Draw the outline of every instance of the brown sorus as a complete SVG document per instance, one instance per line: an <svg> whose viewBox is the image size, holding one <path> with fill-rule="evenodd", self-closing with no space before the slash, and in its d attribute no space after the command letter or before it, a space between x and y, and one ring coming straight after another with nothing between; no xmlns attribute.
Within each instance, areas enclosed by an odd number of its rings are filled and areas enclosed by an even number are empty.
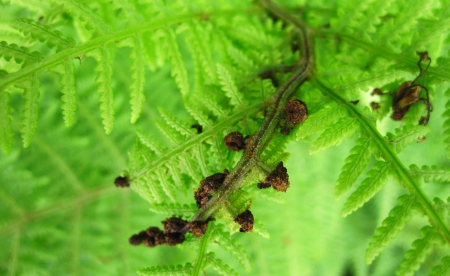
<svg viewBox="0 0 450 276"><path fill-rule="evenodd" d="M170 246L174 246L178 244L180 244L184 242L185 238L184 234L180 233L170 233L165 235L165 243Z"/></svg>
<svg viewBox="0 0 450 276"><path fill-rule="evenodd" d="M304 121L308 118L308 112L307 107L305 103L297 99L290 99L286 104L285 108L286 116L286 121L287 123L292 125L296 125Z"/></svg>
<svg viewBox="0 0 450 276"><path fill-rule="evenodd" d="M197 130L197 134L201 134L202 132L202 126L198 124L194 124L190 127L193 128L195 128Z"/></svg>
<svg viewBox="0 0 450 276"><path fill-rule="evenodd" d="M206 232L208 223L213 220L215 220L212 218L208 218L207 220L203 221L193 221L191 224L191 228L190 233L194 234L197 238L203 236Z"/></svg>
<svg viewBox="0 0 450 276"><path fill-rule="evenodd" d="M238 215L234 221L240 225L241 225L240 232L251 232L253 228L254 220L253 214L252 214L250 210L247 210L242 213Z"/></svg>
<svg viewBox="0 0 450 276"><path fill-rule="evenodd" d="M271 184L267 183L265 183L261 182L257 184L257 187L260 189L265 189L271 187Z"/></svg>
<svg viewBox="0 0 450 276"><path fill-rule="evenodd" d="M120 176L115 179L114 183L116 187L120 187L124 188L125 187L129 187L130 185L127 178L125 177Z"/></svg>
<svg viewBox="0 0 450 276"><path fill-rule="evenodd" d="M270 184L275 190L285 192L289 186L289 176L287 173L287 169L283 166L283 162L280 162L277 166L275 170L270 173L265 179L265 183Z"/></svg>
<svg viewBox="0 0 450 276"><path fill-rule="evenodd" d="M196 201L197 206L200 208L204 206L211 197L211 194L215 192L223 183L226 177L229 173L229 171L225 169L223 173L217 173L207 177L200 182L200 186L196 192L195 191L194 197Z"/></svg>
<svg viewBox="0 0 450 276"><path fill-rule="evenodd" d="M162 221L162 223L164 227L164 233L167 234L174 233L178 233L182 232L183 228L187 225L188 221L184 220L180 218L172 217L173 218L168 218L164 221Z"/></svg>
<svg viewBox="0 0 450 276"><path fill-rule="evenodd" d="M156 227L151 227L146 230L146 234L147 236L145 240L144 238L144 245L148 247L154 247L158 245L161 245L165 243L165 235L163 231Z"/></svg>
<svg viewBox="0 0 450 276"><path fill-rule="evenodd" d="M132 245L140 245L144 240L147 236L147 233L144 231L142 231L137 234L132 235L129 239L129 243Z"/></svg>
<svg viewBox="0 0 450 276"><path fill-rule="evenodd" d="M223 140L226 147L234 151L239 151L244 149L245 147L245 143L243 135L239 132L232 132L228 134L227 134Z"/></svg>

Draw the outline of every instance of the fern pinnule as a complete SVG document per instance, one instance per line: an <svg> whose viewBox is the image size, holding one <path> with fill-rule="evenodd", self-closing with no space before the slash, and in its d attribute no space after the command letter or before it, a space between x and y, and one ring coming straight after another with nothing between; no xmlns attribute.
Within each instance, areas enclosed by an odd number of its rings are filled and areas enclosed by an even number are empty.
<svg viewBox="0 0 450 276"><path fill-rule="evenodd" d="M404 195L398 198L399 205L393 208L390 212L387 218L383 220L382 225L376 229L374 236L372 236L368 246L366 250L365 260L366 264L370 264L378 255L390 242L404 227L411 217L411 208L414 202L414 197L410 195Z"/></svg>
<svg viewBox="0 0 450 276"><path fill-rule="evenodd" d="M436 166L429 166L425 165L420 168L419 167L415 165L411 165L410 167L410 171L412 175L417 176L421 178L423 178L424 182L432 182L430 181L439 182L449 182L450 180L450 169L443 168L439 168Z"/></svg>
<svg viewBox="0 0 450 276"><path fill-rule="evenodd" d="M16 29L23 33L24 35L31 36L32 39L38 40L46 43L50 49L56 46L60 50L69 47L75 47L75 40L70 37L64 37L62 33L56 30L53 30L48 26L36 21L25 18L21 18L23 19L18 19L12 22L11 26Z"/></svg>
<svg viewBox="0 0 450 276"><path fill-rule="evenodd" d="M11 117L12 111L9 105L10 98L10 94L6 91L2 89L0 92L0 125L3 127L0 127L0 146L2 150L5 154L9 153L11 149L13 141L13 131L11 121Z"/></svg>
<svg viewBox="0 0 450 276"><path fill-rule="evenodd" d="M166 170L168 169L163 166L160 166L162 167L156 169L155 175L161 185L162 188L165 193L172 202L176 202L175 195L174 185L172 185L172 184L166 176Z"/></svg>
<svg viewBox="0 0 450 276"><path fill-rule="evenodd" d="M163 38L163 44L165 47L168 55L171 62L171 74L178 86L183 97L189 95L190 88L188 76L184 61L183 61L180 50L178 44L176 40L176 35L174 31L170 28L165 28L167 29L159 30L158 35Z"/></svg>
<svg viewBox="0 0 450 276"><path fill-rule="evenodd" d="M131 123L135 123L139 117L142 110L143 104L145 100L144 92L145 78L145 68L144 64L145 60L144 48L142 40L140 36L135 36L133 39L133 46L130 51L131 67L131 76L130 93L131 117Z"/></svg>
<svg viewBox="0 0 450 276"><path fill-rule="evenodd" d="M450 255L449 257L448 255L443 258L442 257L441 264L439 265L434 267L430 274L430 276L444 276L449 274L450 270Z"/></svg>
<svg viewBox="0 0 450 276"><path fill-rule="evenodd" d="M407 275L413 275L414 273L420 266L425 260L425 259L431 252L432 246L436 241L438 235L433 227L429 226L425 226L420 231L423 237L414 241L412 244L412 248L405 253L405 257L396 272L396 275L400 276Z"/></svg>
<svg viewBox="0 0 450 276"><path fill-rule="evenodd" d="M111 65L112 57L110 51L106 45L104 45L95 52L94 56L97 60L97 64L95 69L96 73L96 81L98 85L98 91L100 104L100 108L102 120L106 134L111 133L114 123L114 109L113 100L112 77L112 63Z"/></svg>
<svg viewBox="0 0 450 276"><path fill-rule="evenodd" d="M222 65L221 64L217 64L217 72L222 89L225 94L230 100L231 104L237 107L241 107L245 106L245 104L244 99L242 95L238 90L235 84L235 83L227 69Z"/></svg>
<svg viewBox="0 0 450 276"><path fill-rule="evenodd" d="M192 272L194 267L190 263L186 263L184 266L180 265L174 266L156 266L142 269L137 271L139 275L146 276L190 276Z"/></svg>
<svg viewBox="0 0 450 276"><path fill-rule="evenodd" d="M415 125L413 126L405 126L400 129L396 128L394 134L388 132L386 136L388 141L388 143L392 145L396 153L399 153L404 148L410 144L417 141L421 138L425 136L430 130L428 126Z"/></svg>
<svg viewBox="0 0 450 276"><path fill-rule="evenodd" d="M238 276L237 272L232 268L225 263L220 259L216 258L214 253L213 252L209 252L206 256L206 266L210 267L220 274L226 276L230 275L231 276Z"/></svg>
<svg viewBox="0 0 450 276"><path fill-rule="evenodd" d="M344 205L343 209L341 213L343 217L347 216L360 207L374 196L386 183L390 174L390 164L386 162L381 161L377 161L372 167L372 169L367 173L366 177L356 191L351 194Z"/></svg>
<svg viewBox="0 0 450 276"><path fill-rule="evenodd" d="M334 196L335 194L335 199L339 199L344 193L350 189L362 172L366 167L370 161L371 153L370 146L371 148L371 140L363 136L356 141L356 145L350 150L349 156L345 159L345 163L341 170L335 189Z"/></svg>
<svg viewBox="0 0 450 276"><path fill-rule="evenodd" d="M239 262L245 269L248 273L251 269L251 266L246 251L242 245L238 244L235 240L231 238L230 234L224 230L222 225L215 224L214 232L212 234L214 239L226 250L239 261Z"/></svg>
<svg viewBox="0 0 450 276"><path fill-rule="evenodd" d="M325 129L321 135L316 139L310 149L310 153L314 153L320 150L326 149L331 146L338 145L346 138L351 138L357 129L359 124L353 118L342 117L339 121Z"/></svg>
<svg viewBox="0 0 450 276"><path fill-rule="evenodd" d="M22 126L21 130L23 143L24 147L28 147L30 145L31 141L34 136L37 127L38 121L39 105L39 101L40 91L39 93L40 82L38 76L34 73L29 80L29 85L25 89L23 94L24 102L22 109Z"/></svg>
<svg viewBox="0 0 450 276"><path fill-rule="evenodd" d="M162 154L166 150L164 146L157 140L152 137L145 132L139 129L137 129L136 133L140 141L151 150L157 154Z"/></svg>
<svg viewBox="0 0 450 276"><path fill-rule="evenodd" d="M450 100L448 100L445 105L445 110L442 116L445 120L442 127L443 127L444 132L443 133L444 138L445 150L447 152L447 156L450 157ZM450 89L448 89L445 93L446 98L450 97Z"/></svg>
<svg viewBox="0 0 450 276"><path fill-rule="evenodd" d="M64 61L64 72L61 76L61 82L62 102L62 108L64 121L66 126L70 126L74 123L75 119L75 115L77 107L77 102L75 86L75 67L72 60L68 59Z"/></svg>
<svg viewBox="0 0 450 276"><path fill-rule="evenodd" d="M212 125L213 124L211 120L203 111L199 104L197 104L191 101L185 101L184 105L186 109L193 118L203 127L207 127Z"/></svg>
<svg viewBox="0 0 450 276"><path fill-rule="evenodd" d="M10 61L12 58L17 63L21 63L25 61L24 65L25 64L32 62L36 62L42 60L43 58L42 54L36 51L32 52L27 48L22 46L19 46L15 44L9 44L5 41L0 41L0 57L3 57L6 61Z"/></svg>
<svg viewBox="0 0 450 276"><path fill-rule="evenodd" d="M168 126L180 133L182 135L187 138L192 137L194 134L194 130L178 120L178 119L163 108L159 107L158 109L160 114Z"/></svg>
<svg viewBox="0 0 450 276"><path fill-rule="evenodd" d="M163 214L169 216L179 216L186 219L191 217L194 215L198 208L195 204L188 204L190 205L184 204L183 205L176 203L162 203L160 204L152 204L150 207L150 211L151 211L158 214Z"/></svg>

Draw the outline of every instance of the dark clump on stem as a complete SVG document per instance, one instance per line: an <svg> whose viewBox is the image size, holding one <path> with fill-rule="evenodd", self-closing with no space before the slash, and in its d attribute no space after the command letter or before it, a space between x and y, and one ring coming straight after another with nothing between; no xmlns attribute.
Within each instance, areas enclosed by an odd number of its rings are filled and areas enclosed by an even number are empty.
<svg viewBox="0 0 450 276"><path fill-rule="evenodd" d="M258 183L258 189L260 186L264 188L268 185L272 186L275 190L279 191L286 192L287 188L289 188L289 176L287 173L287 169L283 166L283 162L280 162L277 166L275 170L270 173L266 178L264 184L266 185L259 185Z"/></svg>
<svg viewBox="0 0 450 276"><path fill-rule="evenodd" d="M149 227L146 231L142 231L130 237L129 242L133 245L139 245L142 243L148 247L154 247L159 245L166 244L170 246L174 246L181 243L185 241L184 230L185 227L189 222L179 218L171 217L173 218L168 218L164 221L162 223L164 227L164 232L157 227Z"/></svg>
<svg viewBox="0 0 450 276"><path fill-rule="evenodd" d="M211 197L211 194L215 192L223 183L226 177L229 173L225 168L224 173L217 173L207 177L200 182L200 186L196 192L195 191L194 197L196 201L197 206L200 208L204 206Z"/></svg>
<svg viewBox="0 0 450 276"><path fill-rule="evenodd" d="M127 178L125 177L120 176L116 178L114 182L115 186L118 187L124 188L125 187L130 187L130 185Z"/></svg>
<svg viewBox="0 0 450 276"><path fill-rule="evenodd" d="M296 125L304 121L308 118L308 112L307 107L305 103L297 99L290 99L286 104L285 108L286 116L286 122L291 125Z"/></svg>
<svg viewBox="0 0 450 276"><path fill-rule="evenodd" d="M223 138L226 147L234 151L239 151L245 149L245 140L243 136L240 132L232 132L227 135L226 135L224 139Z"/></svg>
<svg viewBox="0 0 450 276"><path fill-rule="evenodd" d="M190 233L192 233L196 238L203 236L206 232L208 223L213 220L215 219L213 218L208 218L207 220L203 221L195 221L191 222L191 228Z"/></svg>
<svg viewBox="0 0 450 276"><path fill-rule="evenodd" d="M240 225L241 225L240 232L251 232L253 228L254 220L253 214L252 214L250 210L247 210L242 213L238 215L234 221Z"/></svg>
<svg viewBox="0 0 450 276"><path fill-rule="evenodd" d="M172 217L174 218L168 218L164 221L162 221L162 223L164 227L164 231L166 234L169 233L177 233L181 232L183 228L187 225L188 221L184 220L180 218Z"/></svg>
<svg viewBox="0 0 450 276"><path fill-rule="evenodd" d="M271 187L271 184L262 182L261 182L257 184L257 187L260 189L265 189Z"/></svg>

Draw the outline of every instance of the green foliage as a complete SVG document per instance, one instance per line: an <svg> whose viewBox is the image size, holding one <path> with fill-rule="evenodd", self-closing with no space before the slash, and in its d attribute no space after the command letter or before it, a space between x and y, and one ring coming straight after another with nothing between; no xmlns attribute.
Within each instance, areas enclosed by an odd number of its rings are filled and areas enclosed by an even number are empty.
<svg viewBox="0 0 450 276"><path fill-rule="evenodd" d="M339 1L307 3L301 0L279 1L163 1L131 0L97 1L53 0L43 3L36 1L6 1L2 6L0 57L0 198L0 275L169 275L299 275L394 275L448 275L450 234L448 207L450 189L447 184L450 180L447 156L450 148L450 115L448 86L450 65L448 46L450 5L447 1ZM202 238L186 233L184 242L176 247L160 246L151 249L127 244L130 236L159 223L170 216L193 221L214 217ZM403 82L413 80L418 73L416 52L428 51L431 66L418 82L429 90L433 109L428 127L417 123L426 114L423 103L413 103L402 122L391 121L392 97ZM195 203L194 196L202 179L213 174L227 172L227 178L201 209ZM285 193L256 187L282 162L287 169L290 185ZM294 96L307 104L309 118L297 126L287 123L286 102ZM224 146L224 136L237 130L244 135L246 150L233 152ZM241 226L234 221L237 215L250 209L254 217L253 233L237 233ZM112 187L112 182L119 174L129 180L131 191ZM377 87L386 93L380 96L368 95ZM379 110L370 110L371 101L379 102ZM335 200L349 193L347 200L333 201L333 182Z"/></svg>

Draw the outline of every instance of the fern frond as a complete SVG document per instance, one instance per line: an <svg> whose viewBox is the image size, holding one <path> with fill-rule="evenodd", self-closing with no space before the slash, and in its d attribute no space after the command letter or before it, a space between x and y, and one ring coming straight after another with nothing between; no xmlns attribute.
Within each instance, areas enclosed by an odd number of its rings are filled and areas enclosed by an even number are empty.
<svg viewBox="0 0 450 276"><path fill-rule="evenodd" d="M66 48L75 46L75 40L70 37L64 37L62 33L56 30L52 30L50 27L43 24L30 19L22 18L23 19L18 19L12 22L11 26L24 34L29 36L34 39L44 42L51 48L57 46L59 50Z"/></svg>
<svg viewBox="0 0 450 276"><path fill-rule="evenodd" d="M324 131L314 142L310 150L311 154L335 145L339 145L345 138L349 138L357 131L358 125L354 119L348 118L343 117L338 121L334 124L324 130Z"/></svg>
<svg viewBox="0 0 450 276"><path fill-rule="evenodd" d="M106 134L111 133L114 123L114 115L113 94L113 90L111 85L112 77L112 67L111 62L112 58L107 46L104 46L96 52L95 56L97 60L97 64L95 69L96 73L96 81L98 85L98 89L100 105L101 116L103 120L103 123Z"/></svg>
<svg viewBox="0 0 450 276"><path fill-rule="evenodd" d="M339 178L335 187L335 199L339 199L344 193L350 189L369 162L371 155L370 147L371 145L371 140L364 137L360 137L356 142L356 144L350 151L349 156L345 159L345 163L340 173Z"/></svg>
<svg viewBox="0 0 450 276"><path fill-rule="evenodd" d="M439 168L436 166L432 166L430 167L425 165L420 168L419 167L415 165L411 165L410 167L410 171L412 175L417 176L423 178L425 182L432 182L430 181L439 182L449 182L450 180L450 169L444 168Z"/></svg>
<svg viewBox="0 0 450 276"><path fill-rule="evenodd" d="M445 276L449 274L450 272L450 256L445 256L441 261L442 264L438 265L439 266L434 267L430 274L430 276Z"/></svg>
<svg viewBox="0 0 450 276"><path fill-rule="evenodd" d="M399 153L404 148L410 144L417 141L418 139L423 137L430 131L430 127L419 125L415 125L413 126L406 126L400 129L395 129L395 134L390 133L388 132L386 136L388 141L388 143L392 145L396 153Z"/></svg>
<svg viewBox="0 0 450 276"><path fill-rule="evenodd" d="M28 88L26 87L23 94L24 102L22 112L22 126L21 131L24 148L29 146L37 128L39 107L39 98L40 94L39 89L40 84L38 76L35 74L30 77Z"/></svg>
<svg viewBox="0 0 450 276"><path fill-rule="evenodd" d="M235 240L231 238L230 234L224 231L222 225L217 225L217 226L214 230L213 235L214 239L226 250L237 259L240 263L245 269L248 273L251 269L251 265L246 252L242 245L238 244Z"/></svg>
<svg viewBox="0 0 450 276"><path fill-rule="evenodd" d="M354 211L362 206L366 202L374 196L386 183L388 179L390 170L390 166L387 162L379 161L374 164L372 168L367 174L365 180L361 184L356 191L352 193L345 203L341 214L344 217L350 214Z"/></svg>
<svg viewBox="0 0 450 276"><path fill-rule="evenodd" d="M229 266L222 261L221 259L216 258L214 253L213 252L209 252L206 256L206 260L207 266L211 266L215 271L222 275L227 276L229 275L233 276L238 276L237 272Z"/></svg>
<svg viewBox="0 0 450 276"><path fill-rule="evenodd" d="M447 156L450 157L450 100L448 100L445 105L445 111L442 115L443 118L445 118L445 121L443 122L443 126L442 126L444 130L443 135L444 137L445 149L447 153ZM445 92L445 96L448 98L450 98L450 89L449 89Z"/></svg>
<svg viewBox="0 0 450 276"><path fill-rule="evenodd" d="M410 195L404 195L398 198L399 205L393 208L389 213L388 217L384 219L381 226L376 229L375 233L372 237L366 250L365 260L366 264L370 264L375 258L390 242L394 238L398 232L402 230L411 217L411 208L414 202L414 197Z"/></svg>
<svg viewBox="0 0 450 276"><path fill-rule="evenodd" d="M217 72L220 82L222 89L230 100L231 104L237 107L240 107L245 106L244 100L241 93L239 93L234 81L230 75L228 71L223 65L219 64L217 64Z"/></svg>
<svg viewBox="0 0 450 276"><path fill-rule="evenodd" d="M198 209L198 207L194 204L186 205L188 204L183 204L183 205L176 203L164 203L160 204L152 204L150 207L150 211L151 211L158 214L163 214L169 216L179 216L185 218L189 218L193 216Z"/></svg>
<svg viewBox="0 0 450 276"><path fill-rule="evenodd" d="M131 78L130 93L131 117L131 123L135 123L139 117L142 110L143 104L145 100L144 92L145 78L145 67L144 65L145 59L143 43L139 36L135 36L133 39L133 46L130 51L131 67Z"/></svg>
<svg viewBox="0 0 450 276"><path fill-rule="evenodd" d="M11 115L12 111L9 105L10 97L9 93L2 89L0 92L0 123L1 127L0 128L0 146L2 150L5 154L9 153L11 149L13 141L13 131L11 121Z"/></svg>
<svg viewBox="0 0 450 276"><path fill-rule="evenodd" d="M423 238L415 240L412 244L413 248L409 250L405 253L405 257L396 272L396 275L400 276L407 275L412 275L420 266L424 261L427 255L431 252L432 246L434 242L437 237L437 234L434 228L430 226L426 226L421 229L421 233Z"/></svg>
<svg viewBox="0 0 450 276"><path fill-rule="evenodd" d="M190 276L193 269L193 267L190 263L186 263L184 266L180 265L176 266L156 266L142 269L138 271L138 275L139 274L143 276Z"/></svg>
<svg viewBox="0 0 450 276"><path fill-rule="evenodd" d="M12 57L14 59L16 63L22 63L23 61L28 62L26 61L32 62L36 62L42 60L43 58L42 54L38 52L34 51L35 52L31 52L28 48L14 44L8 44L8 43L4 41L0 41L0 57L4 56L3 57L6 61L10 61Z"/></svg>
<svg viewBox="0 0 450 276"><path fill-rule="evenodd" d="M164 146L155 139L146 133L139 129L138 130L137 128L136 133L140 141L151 150L155 152L157 154L162 154L165 150Z"/></svg>
<svg viewBox="0 0 450 276"><path fill-rule="evenodd" d="M71 126L75 119L75 115L77 107L77 101L75 87L75 77L74 72L75 68L73 62L69 59L64 62L64 72L61 76L61 82L62 102L62 108L64 121L67 126Z"/></svg>

